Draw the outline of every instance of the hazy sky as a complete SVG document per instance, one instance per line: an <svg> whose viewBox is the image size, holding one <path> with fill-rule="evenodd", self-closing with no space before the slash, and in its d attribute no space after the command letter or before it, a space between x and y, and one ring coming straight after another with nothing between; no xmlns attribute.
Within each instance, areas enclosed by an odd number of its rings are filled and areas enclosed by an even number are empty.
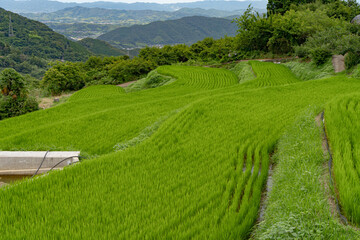
<svg viewBox="0 0 360 240"><path fill-rule="evenodd" d="M65 2L75 2L79 3L86 2L106 1L117 2L124 2L128 3L141 2L148 2L165 3L172 3L185 2L189 2L202 1L200 0L58 0L56 1Z"/></svg>

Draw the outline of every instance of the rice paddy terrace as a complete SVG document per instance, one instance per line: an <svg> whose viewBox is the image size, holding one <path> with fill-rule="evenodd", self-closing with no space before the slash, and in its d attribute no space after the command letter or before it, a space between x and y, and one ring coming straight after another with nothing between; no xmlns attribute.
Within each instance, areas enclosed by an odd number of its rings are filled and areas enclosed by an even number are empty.
<svg viewBox="0 0 360 240"><path fill-rule="evenodd" d="M158 88L129 93L116 86L93 86L77 92L65 103L49 109L6 120L0 122L0 150L81 150L82 155L94 157L77 165L8 187L0 189L0 237L6 239L182 239L247 239L258 217L261 199L267 177L272 154L285 131L307 108L317 113L324 109L331 146L334 150L334 173L341 204L350 221L355 224L360 222L358 154L359 150L357 124L352 124L359 118L360 80L341 75L325 79L305 81L298 79L284 66L271 63L251 62L252 67L257 77L242 84L234 73L227 70L184 66L163 66L157 69L158 73L176 78L173 83Z"/></svg>

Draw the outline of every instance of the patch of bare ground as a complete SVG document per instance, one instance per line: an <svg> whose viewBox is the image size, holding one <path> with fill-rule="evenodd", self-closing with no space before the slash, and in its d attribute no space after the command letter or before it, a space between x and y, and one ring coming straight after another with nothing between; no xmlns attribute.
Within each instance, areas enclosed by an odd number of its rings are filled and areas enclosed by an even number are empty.
<svg viewBox="0 0 360 240"><path fill-rule="evenodd" d="M70 97L73 93L66 93L68 94L63 94L59 96L54 96L50 97L40 98L39 108L43 109L47 109L57 104L63 100Z"/></svg>
<svg viewBox="0 0 360 240"><path fill-rule="evenodd" d="M321 183L325 191L325 195L327 199L330 208L331 214L341 222L341 221L337 208L336 200L334 194L333 196L332 191L330 187L330 181L329 165L328 161L325 161L323 165L323 174L321 179ZM324 158L328 160L329 158L329 151L326 137L323 130L321 134L322 140L322 146L323 154ZM322 129L323 127L323 112L322 112L316 116L315 119L317 126Z"/></svg>
<svg viewBox="0 0 360 240"><path fill-rule="evenodd" d="M118 85L116 86L123 87L124 88L137 81L138 80L133 80L135 81L132 81L124 83Z"/></svg>

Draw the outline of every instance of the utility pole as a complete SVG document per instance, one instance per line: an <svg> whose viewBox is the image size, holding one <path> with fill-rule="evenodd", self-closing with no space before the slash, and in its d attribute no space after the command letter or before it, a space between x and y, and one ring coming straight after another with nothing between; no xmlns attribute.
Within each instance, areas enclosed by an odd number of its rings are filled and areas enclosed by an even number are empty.
<svg viewBox="0 0 360 240"><path fill-rule="evenodd" d="M9 14L9 35L7 36L12 37L14 36L13 26L12 25L11 14Z"/></svg>

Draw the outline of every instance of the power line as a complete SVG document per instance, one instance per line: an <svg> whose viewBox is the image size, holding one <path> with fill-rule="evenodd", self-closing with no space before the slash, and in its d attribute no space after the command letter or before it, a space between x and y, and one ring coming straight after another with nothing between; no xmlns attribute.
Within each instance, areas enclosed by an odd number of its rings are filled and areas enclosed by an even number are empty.
<svg viewBox="0 0 360 240"><path fill-rule="evenodd" d="M9 35L7 36L12 37L14 36L13 26L12 25L11 14L9 14Z"/></svg>

